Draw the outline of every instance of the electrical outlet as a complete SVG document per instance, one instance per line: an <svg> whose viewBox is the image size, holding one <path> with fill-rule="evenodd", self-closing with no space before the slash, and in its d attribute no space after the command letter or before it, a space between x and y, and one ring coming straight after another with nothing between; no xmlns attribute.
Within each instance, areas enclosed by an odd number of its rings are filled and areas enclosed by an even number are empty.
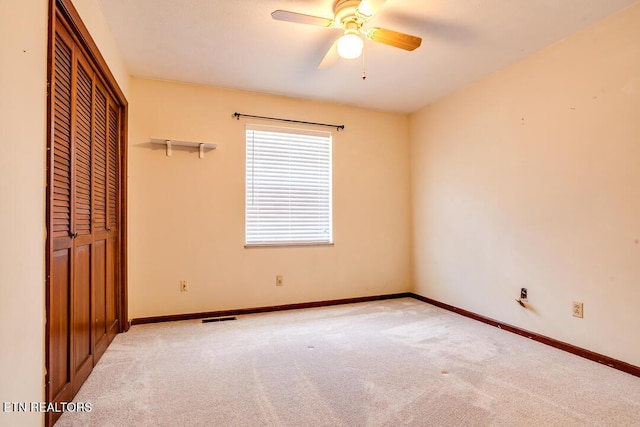
<svg viewBox="0 0 640 427"><path fill-rule="evenodd" d="M572 314L574 317L583 318L583 303L581 302L573 302L572 305Z"/></svg>
<svg viewBox="0 0 640 427"><path fill-rule="evenodd" d="M180 291L183 292L188 292L189 288L188 285L188 281L186 280L181 280L180 283Z"/></svg>
<svg viewBox="0 0 640 427"><path fill-rule="evenodd" d="M528 301L528 293L527 288L521 288L520 293L520 300L523 301Z"/></svg>
<svg viewBox="0 0 640 427"><path fill-rule="evenodd" d="M277 275L276 278L276 286L283 286L283 276L281 275Z"/></svg>

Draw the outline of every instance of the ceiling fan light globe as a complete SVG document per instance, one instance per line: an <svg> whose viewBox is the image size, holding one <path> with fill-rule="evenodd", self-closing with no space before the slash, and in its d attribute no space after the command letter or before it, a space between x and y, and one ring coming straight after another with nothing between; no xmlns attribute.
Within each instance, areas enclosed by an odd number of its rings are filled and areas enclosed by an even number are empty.
<svg viewBox="0 0 640 427"><path fill-rule="evenodd" d="M361 55L364 44L363 40L359 36L355 34L346 34L340 38L337 43L337 50L340 57L347 59L353 59L357 58Z"/></svg>

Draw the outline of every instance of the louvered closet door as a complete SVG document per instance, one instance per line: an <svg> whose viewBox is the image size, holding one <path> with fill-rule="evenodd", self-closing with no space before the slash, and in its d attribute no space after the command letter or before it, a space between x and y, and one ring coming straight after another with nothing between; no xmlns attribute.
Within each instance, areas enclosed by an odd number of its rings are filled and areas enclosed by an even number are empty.
<svg viewBox="0 0 640 427"><path fill-rule="evenodd" d="M93 125L92 121L93 105L93 73L83 56L76 48L75 86L73 140L73 156L72 229L74 231L73 248L74 273L72 291L72 341L73 347L72 370L73 376L72 381L74 390L77 390L89 374L93 366L92 301L92 275L95 273L92 268L93 237L92 232L92 160L93 150L92 143Z"/></svg>
<svg viewBox="0 0 640 427"><path fill-rule="evenodd" d="M51 244L48 313L49 359L47 364L48 374L48 401L69 401L73 393L71 385L72 374L71 370L72 348L71 335L72 309L71 305L73 268L72 207L72 159L73 155L72 144L72 91L73 43L66 31L60 30L55 35L52 93L52 110L53 119L52 140L50 144L51 154L50 189L49 224Z"/></svg>
<svg viewBox="0 0 640 427"><path fill-rule="evenodd" d="M95 87L94 106L95 114L94 119L95 131L94 135L93 218L94 241L93 245L94 257L94 335L96 358L100 357L117 332L118 328L116 304L117 265L118 205L117 177L119 168L118 159L119 121L117 111L112 100L102 84L98 82Z"/></svg>
<svg viewBox="0 0 640 427"><path fill-rule="evenodd" d="M67 401L74 395L93 367L92 316L92 236L91 232L92 164L92 115L93 73L67 32L59 28L55 37L53 91L54 95L52 159L53 165L51 212L53 247L49 296L49 397L51 401Z"/></svg>
<svg viewBox="0 0 640 427"><path fill-rule="evenodd" d="M119 171L120 111L106 87L69 34L61 26L56 29L52 86L53 103L52 107L53 125L50 145L52 161L49 213L51 244L48 315L49 355L48 366L48 401L55 402L71 400L118 331L118 286L120 202Z"/></svg>
<svg viewBox="0 0 640 427"><path fill-rule="evenodd" d="M121 138L120 131L120 113L118 108L110 99L108 103L107 132L107 153L106 196L107 200L106 207L106 221L107 225L106 246L105 323L105 328L109 344L118 332L121 326L118 319L118 310L117 306L118 296L119 271L118 266L121 262L119 249L120 245L118 238L120 231L119 227L120 221L119 213L121 212L120 202L119 179L121 167L120 162L119 142Z"/></svg>

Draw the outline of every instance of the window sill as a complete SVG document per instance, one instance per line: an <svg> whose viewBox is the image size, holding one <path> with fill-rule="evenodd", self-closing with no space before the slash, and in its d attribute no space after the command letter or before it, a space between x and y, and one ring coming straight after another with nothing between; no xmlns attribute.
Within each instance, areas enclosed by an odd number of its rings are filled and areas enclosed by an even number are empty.
<svg viewBox="0 0 640 427"><path fill-rule="evenodd" d="M317 243L279 243L257 244L245 244L245 249L266 248L282 248L303 247L313 247L330 246L334 246L334 242L328 243Z"/></svg>

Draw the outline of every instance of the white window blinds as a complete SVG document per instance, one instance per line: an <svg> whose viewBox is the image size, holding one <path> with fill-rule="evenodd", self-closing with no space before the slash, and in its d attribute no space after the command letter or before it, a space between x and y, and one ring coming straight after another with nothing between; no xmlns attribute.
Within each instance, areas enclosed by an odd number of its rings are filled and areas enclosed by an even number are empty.
<svg viewBox="0 0 640 427"><path fill-rule="evenodd" d="M245 232L247 246L256 245L317 244L332 243L332 146L331 133L296 129L286 129L267 126L247 125L246 132L246 177Z"/></svg>

